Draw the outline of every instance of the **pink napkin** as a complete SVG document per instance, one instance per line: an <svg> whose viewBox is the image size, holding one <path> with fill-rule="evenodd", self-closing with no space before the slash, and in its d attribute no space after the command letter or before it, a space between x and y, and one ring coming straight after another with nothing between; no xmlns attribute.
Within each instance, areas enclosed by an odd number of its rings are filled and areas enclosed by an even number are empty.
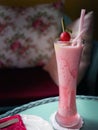
<svg viewBox="0 0 98 130"><path fill-rule="evenodd" d="M17 114L17 115L7 117L0 119L0 127L2 127L3 126L4 128L0 128L0 130L26 130L25 126L21 118L21 116ZM10 122L14 122L14 123L10 124ZM10 124L10 125L7 125L7 124ZM5 127L4 127L5 126Z"/></svg>

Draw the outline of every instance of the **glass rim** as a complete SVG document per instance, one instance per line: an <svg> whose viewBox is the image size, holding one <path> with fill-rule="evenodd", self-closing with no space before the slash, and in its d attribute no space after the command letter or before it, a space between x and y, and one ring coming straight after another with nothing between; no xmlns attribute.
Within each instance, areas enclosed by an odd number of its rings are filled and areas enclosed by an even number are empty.
<svg viewBox="0 0 98 130"><path fill-rule="evenodd" d="M63 45L66 46L70 46L72 44L71 40L69 41L61 41L58 39L57 38L54 42L54 44L57 44L63 46Z"/></svg>

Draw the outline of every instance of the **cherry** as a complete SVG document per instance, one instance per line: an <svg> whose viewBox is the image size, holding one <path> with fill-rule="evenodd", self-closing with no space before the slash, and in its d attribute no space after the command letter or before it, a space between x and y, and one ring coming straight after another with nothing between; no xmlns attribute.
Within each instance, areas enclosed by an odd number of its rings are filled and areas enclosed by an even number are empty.
<svg viewBox="0 0 98 130"><path fill-rule="evenodd" d="M68 32L62 32L60 36L60 40L63 41L70 41L71 36L70 35Z"/></svg>
<svg viewBox="0 0 98 130"><path fill-rule="evenodd" d="M67 28L66 27L64 20L64 18L61 18L61 23L63 32L61 33L60 38L61 41L70 41L71 37L69 33L70 31L71 33L71 30Z"/></svg>

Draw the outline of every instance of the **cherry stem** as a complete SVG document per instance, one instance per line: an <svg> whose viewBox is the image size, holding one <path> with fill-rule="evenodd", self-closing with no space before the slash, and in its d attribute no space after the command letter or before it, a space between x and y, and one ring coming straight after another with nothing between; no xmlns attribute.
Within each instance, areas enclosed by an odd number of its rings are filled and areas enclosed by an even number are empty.
<svg viewBox="0 0 98 130"><path fill-rule="evenodd" d="M66 27L64 22L64 18L61 18L61 23L63 32L64 32Z"/></svg>

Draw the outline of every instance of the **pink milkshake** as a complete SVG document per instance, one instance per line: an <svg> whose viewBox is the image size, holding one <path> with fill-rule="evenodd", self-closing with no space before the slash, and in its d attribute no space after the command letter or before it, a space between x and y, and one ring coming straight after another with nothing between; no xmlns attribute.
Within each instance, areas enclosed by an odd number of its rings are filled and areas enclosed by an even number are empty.
<svg viewBox="0 0 98 130"><path fill-rule="evenodd" d="M83 45L79 45L73 46L72 45L70 42L58 41L54 43L54 45L56 56L58 70L59 82L59 103L58 110L55 116L55 118L58 124L60 124L60 126L68 128L74 128L74 127L78 129L80 128L82 124L81 125L82 121L81 118L77 112L76 101L76 93L77 79L79 66L81 54L82 53Z"/></svg>
<svg viewBox="0 0 98 130"><path fill-rule="evenodd" d="M59 82L59 99L58 108L57 112L53 115L51 119L53 126L56 130L79 130L82 126L83 122L81 117L80 116L77 111L76 100L76 90L78 74L79 66L80 61L83 48L83 44L81 42L81 35L83 32L81 31L82 29L84 19L85 11L86 10L82 10L81 13L80 21L79 32L76 38L75 39L71 39L71 37L69 33L65 31L65 30L64 26L63 27L63 33L61 33L60 38L60 39L54 43L54 47L56 56L57 66ZM64 24L62 20L62 25L65 25Z"/></svg>

